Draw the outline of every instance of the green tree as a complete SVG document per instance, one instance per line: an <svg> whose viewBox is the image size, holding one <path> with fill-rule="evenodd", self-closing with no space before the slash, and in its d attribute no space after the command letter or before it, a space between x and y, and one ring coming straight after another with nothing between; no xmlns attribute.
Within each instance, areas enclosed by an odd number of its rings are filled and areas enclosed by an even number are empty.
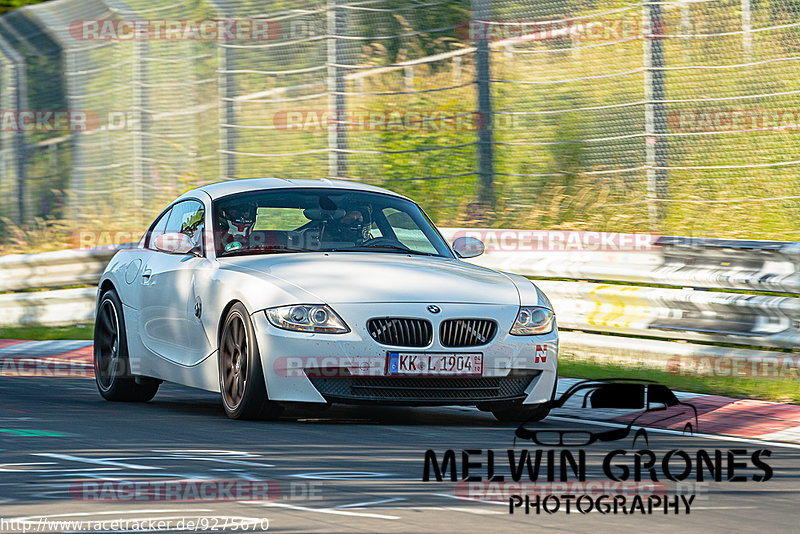
<svg viewBox="0 0 800 534"><path fill-rule="evenodd" d="M0 15L4 14L15 9L22 7L26 5L42 3L45 0L0 0Z"/></svg>

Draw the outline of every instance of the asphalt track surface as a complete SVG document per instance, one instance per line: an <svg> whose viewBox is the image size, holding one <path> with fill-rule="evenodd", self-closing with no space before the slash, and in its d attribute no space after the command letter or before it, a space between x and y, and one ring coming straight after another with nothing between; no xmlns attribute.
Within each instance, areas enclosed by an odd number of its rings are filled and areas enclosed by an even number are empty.
<svg viewBox="0 0 800 534"><path fill-rule="evenodd" d="M730 438L694 437L650 431L648 447L660 457L671 449L681 449L693 456L698 448L713 451L770 449L772 456L766 460L775 473L767 482L705 482L694 487L696 498L688 515L655 509L653 514L564 513L524 515L521 508L511 516L507 500L470 500L451 482L421 482L425 449L456 451L459 461L463 449L494 449L502 458L513 445L513 426L496 422L490 415L468 408L334 407L319 412L288 410L279 422L248 422L227 420L216 395L166 383L154 400L146 404L107 403L98 396L92 379L0 377L0 515L6 522L0 532L22 532L10 521L28 517L28 531L95 531L96 521L106 520L105 531L115 531L109 521L128 519L128 532L152 532L153 520L170 521L171 531L221 531L224 523L248 519L246 531L279 532L517 532L546 530L550 532L798 532L800 492L800 446ZM124 494L107 501L86 500L87 490L104 481L159 480L270 481L280 493L254 500L131 500ZM588 480L604 481L601 460L611 449L631 448L630 440L586 446ZM553 418L539 424L544 428L603 429L595 423ZM48 521L82 520L81 526L72 528ZM204 527L179 529L193 520ZM517 450L537 447L517 441ZM88 492L89 499L103 494Z"/></svg>

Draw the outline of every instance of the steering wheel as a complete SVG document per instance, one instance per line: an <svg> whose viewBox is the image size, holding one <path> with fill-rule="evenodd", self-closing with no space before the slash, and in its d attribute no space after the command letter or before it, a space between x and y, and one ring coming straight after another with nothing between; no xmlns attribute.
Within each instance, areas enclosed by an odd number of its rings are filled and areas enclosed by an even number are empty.
<svg viewBox="0 0 800 534"><path fill-rule="evenodd" d="M369 239L361 244L363 246L389 246L402 248L410 251L410 249L404 245L398 240L394 238L388 237L378 237Z"/></svg>

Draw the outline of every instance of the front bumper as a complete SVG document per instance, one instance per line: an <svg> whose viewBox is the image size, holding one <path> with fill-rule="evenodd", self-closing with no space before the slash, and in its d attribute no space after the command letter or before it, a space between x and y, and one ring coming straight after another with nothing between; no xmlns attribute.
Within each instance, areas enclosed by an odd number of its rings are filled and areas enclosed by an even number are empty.
<svg viewBox="0 0 800 534"><path fill-rule="evenodd" d="M441 304L442 312L434 315L426 310L428 303L372 303L368 304L337 304L332 306L351 328L347 334L310 334L283 330L270 325L263 310L252 314L252 321L256 334L269 398L274 401L324 403L330 402L420 405L473 405L504 401L521 401L525 404L537 404L550 400L557 377L558 336L556 330L548 334L536 336L513 336L507 333L518 312L518 306L459 304ZM483 353L484 373L481 377L452 376L388 376L386 366L386 358L389 351L410 352ZM376 317L416 317L430 320L435 328L433 341L428 347L418 348L393 347L379 344L367 333L366 320ZM442 346L438 340L439 324L449 318L489 318L497 320L499 329L493 340L485 346L454 349Z"/></svg>

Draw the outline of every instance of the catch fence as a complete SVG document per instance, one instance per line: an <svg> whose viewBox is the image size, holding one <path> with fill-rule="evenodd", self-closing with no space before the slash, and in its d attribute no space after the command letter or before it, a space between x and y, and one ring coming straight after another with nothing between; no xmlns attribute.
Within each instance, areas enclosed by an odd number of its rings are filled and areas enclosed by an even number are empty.
<svg viewBox="0 0 800 534"><path fill-rule="evenodd" d="M188 188L218 180L264 176L288 178L345 178L384 186L417 199L440 225L586 230L799 240L800 154L800 11L791 0L689 0L667 1L579 0L248 0L56 0L14 11L0 19L0 103L3 109L0 136L0 244L6 251L74 247L75 230L140 230L167 202Z"/></svg>

